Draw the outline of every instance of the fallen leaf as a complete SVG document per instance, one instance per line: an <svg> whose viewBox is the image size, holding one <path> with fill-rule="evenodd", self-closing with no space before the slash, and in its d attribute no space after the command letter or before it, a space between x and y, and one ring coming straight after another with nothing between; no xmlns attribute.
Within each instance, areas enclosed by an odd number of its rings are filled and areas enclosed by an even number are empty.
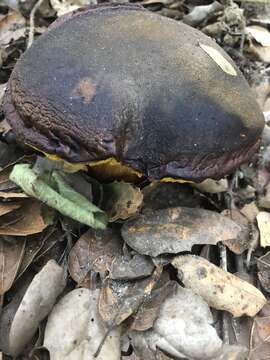
<svg viewBox="0 0 270 360"><path fill-rule="evenodd" d="M178 207L178 208L165 209L138 215L138 216L126 221L122 228L122 235L126 243L132 248L141 254L156 256L165 253L176 253L191 250L192 246L196 244L215 244L219 241L223 241L236 238L241 230L240 226L231 220L213 211L201 209L193 208Z"/></svg>
<svg viewBox="0 0 270 360"><path fill-rule="evenodd" d="M65 285L64 270L55 261L50 260L34 278L28 288L19 306L11 325L9 336L9 353L16 357L20 353L28 342L33 336L38 328L39 324L48 314L51 310L59 294L63 291Z"/></svg>
<svg viewBox="0 0 270 360"><path fill-rule="evenodd" d="M30 271L24 274L18 282L15 282L14 286L10 289L9 294L11 301L5 306L1 309L0 320L0 347L3 352L7 354L10 348L9 343L9 336L11 325L20 304L26 291L34 277L35 274Z"/></svg>
<svg viewBox="0 0 270 360"><path fill-rule="evenodd" d="M265 47L270 47L270 32L265 28L260 26L254 25L252 26L248 26L244 29L261 45Z"/></svg>
<svg viewBox="0 0 270 360"><path fill-rule="evenodd" d="M244 205L244 207L240 210L243 215L252 223L254 222L259 212L259 210L254 200L253 202L252 202L248 204Z"/></svg>
<svg viewBox="0 0 270 360"><path fill-rule="evenodd" d="M144 197L143 204L143 211L150 209L157 210L176 207L180 206L193 208L198 207L201 203L201 198L198 194L194 194L192 187L186 184L174 183L152 182L147 186L142 189Z"/></svg>
<svg viewBox="0 0 270 360"><path fill-rule="evenodd" d="M26 28L26 21L24 17L18 12L10 9L8 13L0 20L0 46L3 47L9 44L12 40L15 41L19 39L21 37L25 36Z"/></svg>
<svg viewBox="0 0 270 360"><path fill-rule="evenodd" d="M1 203L0 204L0 216L2 216L12 211L21 207L22 205L22 203L20 202L3 202Z"/></svg>
<svg viewBox="0 0 270 360"><path fill-rule="evenodd" d="M30 201L25 202L23 206L9 214L4 215L0 219L0 235L19 236L25 236L34 234L42 232L46 226L41 214L41 203L39 202L30 200Z"/></svg>
<svg viewBox="0 0 270 360"><path fill-rule="evenodd" d="M142 304L139 308L138 312L135 314L134 319L131 326L131 330L144 331L152 328L155 321L158 318L161 306L167 297L175 291L178 284L174 281L167 281L164 285L160 280L156 287L152 292L148 298ZM160 281L162 283L159 285Z"/></svg>
<svg viewBox="0 0 270 360"><path fill-rule="evenodd" d="M222 347L222 342L213 326L213 318L210 309L204 300L199 296L195 294L192 290L183 288L179 284L173 293L167 297L161 307L159 316L155 322L152 330L140 333L137 332L131 336L134 343L134 337L144 337L146 340L150 349L154 352L156 349L160 349L171 356L177 358L200 359L211 359L221 353Z"/></svg>
<svg viewBox="0 0 270 360"><path fill-rule="evenodd" d="M230 210L224 210L221 214L232 220L241 227L241 231L235 239L232 239L223 241L223 245L224 243L230 250L236 254L241 254L250 247L251 238L250 237L250 231L249 222L247 218L237 209L232 209Z"/></svg>
<svg viewBox="0 0 270 360"><path fill-rule="evenodd" d="M270 293L270 252L268 252L265 254L257 259L258 276L259 279L261 284L265 290L269 293Z"/></svg>
<svg viewBox="0 0 270 360"><path fill-rule="evenodd" d="M156 268L153 274L148 278L134 282L129 281L123 282L109 279L105 282L103 282L99 302L99 312L103 320L108 326L110 329L118 325L135 313L142 304L151 294L161 276L162 268Z"/></svg>
<svg viewBox="0 0 270 360"><path fill-rule="evenodd" d="M189 25L194 27L198 25L202 22L208 17L215 14L223 9L223 5L221 5L218 1L214 1L214 2L208 5L202 5L196 6L191 10L189 14L185 15L183 18L183 22Z"/></svg>
<svg viewBox="0 0 270 360"><path fill-rule="evenodd" d="M263 247L270 246L270 213L262 211L257 215L257 221L260 234L260 245Z"/></svg>
<svg viewBox="0 0 270 360"><path fill-rule="evenodd" d="M44 232L41 236L40 234L27 237L25 247L23 258L18 271L16 279L18 279L32 263L34 260L36 256L42 248L44 244L46 241L54 231L55 230L53 230L48 233L50 234L44 234Z"/></svg>
<svg viewBox="0 0 270 360"><path fill-rule="evenodd" d="M0 198L9 199L24 198L28 198L28 195L24 193L10 192L0 191Z"/></svg>
<svg viewBox="0 0 270 360"><path fill-rule="evenodd" d="M225 271L199 256L186 255L177 257L172 261L172 265L178 269L179 275L182 281L186 287L190 288L207 302L209 306L219 310L226 310L233 314L233 316L238 317L243 315L254 316L258 313L265 304L266 300L262 293L257 288L245 281L230 273Z"/></svg>
<svg viewBox="0 0 270 360"><path fill-rule="evenodd" d="M105 229L107 222L107 218L104 212L97 207L80 194L72 189L62 178L56 170L49 173L44 173L42 176L35 173L29 164L16 164L14 167L10 175L10 179L20 186L27 194L45 203L49 206L57 210L61 213L79 222L94 228Z"/></svg>
<svg viewBox="0 0 270 360"><path fill-rule="evenodd" d="M139 188L131 184L127 183L123 181L116 181L110 184L104 185L104 201L103 208L107 213L111 222L113 222L119 219L126 219L130 217L136 213L139 209L142 203L143 199L143 195Z"/></svg>
<svg viewBox="0 0 270 360"><path fill-rule="evenodd" d="M228 180L227 179L215 180L211 179L207 179L200 183L194 183L191 185L200 191L210 193L219 193L227 191L229 186L228 184Z"/></svg>
<svg viewBox="0 0 270 360"><path fill-rule="evenodd" d="M146 360L144 359L151 360L170 360L173 358L170 356L168 356L158 349L157 349L153 351L150 347L150 346L148 342L148 338L143 335L146 333L133 331L133 332L129 334L130 339L131 337L133 352L130 358L128 356L127 360Z"/></svg>
<svg viewBox="0 0 270 360"><path fill-rule="evenodd" d="M104 278L114 258L121 253L123 242L119 233L116 229L107 228L105 231L100 230L96 231L91 229L84 233L72 248L69 255L69 272L74 281L79 284L83 282L88 273L92 271L100 273L101 277Z"/></svg>
<svg viewBox="0 0 270 360"><path fill-rule="evenodd" d="M118 327L112 330L104 343L98 356L94 356L100 344L106 335L107 329L100 316L97 307L100 290L91 290L82 288L73 290L67 294L57 303L49 317L47 323L44 340L44 346L50 351L50 360L70 360L74 359L87 360L120 360L120 328Z"/></svg>
<svg viewBox="0 0 270 360"><path fill-rule="evenodd" d="M88 5L95 4L97 3L93 0L68 0L64 1L58 0L50 0L51 5L56 12L57 12L57 16L59 17L69 12L79 9L79 8Z"/></svg>
<svg viewBox="0 0 270 360"><path fill-rule="evenodd" d="M139 254L135 254L134 256L128 255L123 256L117 255L113 260L109 268L109 278L116 280L131 280L143 278L148 276L152 273L154 269L154 265L150 258Z"/></svg>
<svg viewBox="0 0 270 360"><path fill-rule="evenodd" d="M270 352L270 308L268 303L254 319L253 326L250 335L251 335L250 344L250 349L249 356L250 360L268 360Z"/></svg>
<svg viewBox="0 0 270 360"><path fill-rule="evenodd" d="M15 279L23 257L25 248L25 239L20 239L18 240L12 239L12 242L8 242L1 238L0 239L0 296L10 289Z"/></svg>
<svg viewBox="0 0 270 360"><path fill-rule="evenodd" d="M263 47L259 45L249 44L249 46L246 50L249 54L253 55L256 59L266 63L270 63L270 47Z"/></svg>

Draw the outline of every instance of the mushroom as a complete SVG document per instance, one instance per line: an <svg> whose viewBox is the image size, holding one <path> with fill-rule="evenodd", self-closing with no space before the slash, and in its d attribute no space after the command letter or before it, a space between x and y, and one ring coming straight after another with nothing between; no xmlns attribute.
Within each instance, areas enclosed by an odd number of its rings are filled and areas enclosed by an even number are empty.
<svg viewBox="0 0 270 360"><path fill-rule="evenodd" d="M106 168L111 176L118 178L129 174L137 178L144 177L166 181L181 179L200 181L206 178L218 179L228 174L252 156L258 147L264 123L263 116L245 79L230 57L212 40L201 32L184 24L152 13L137 5L123 4L100 4L75 11L60 18L19 59L10 78L4 101L4 112L18 140L39 150L52 159L62 159L71 164L87 165L98 174L102 174Z"/></svg>

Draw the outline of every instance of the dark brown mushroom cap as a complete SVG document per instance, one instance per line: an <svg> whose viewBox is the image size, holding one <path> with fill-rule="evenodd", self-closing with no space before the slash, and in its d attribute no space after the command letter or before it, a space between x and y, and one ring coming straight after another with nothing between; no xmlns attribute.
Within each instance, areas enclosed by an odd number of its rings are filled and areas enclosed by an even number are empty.
<svg viewBox="0 0 270 360"><path fill-rule="evenodd" d="M246 81L231 59L216 43L199 31L183 24L147 11L138 6L124 5L101 6L85 9L60 18L18 61L10 79L4 105L6 117L20 140L47 153L54 154L70 162L85 162L113 157L152 178L170 177L197 180L209 177L219 178L227 174L251 156L257 148L264 123L262 114ZM236 74L231 74L204 50L205 45L217 50L221 57Z"/></svg>

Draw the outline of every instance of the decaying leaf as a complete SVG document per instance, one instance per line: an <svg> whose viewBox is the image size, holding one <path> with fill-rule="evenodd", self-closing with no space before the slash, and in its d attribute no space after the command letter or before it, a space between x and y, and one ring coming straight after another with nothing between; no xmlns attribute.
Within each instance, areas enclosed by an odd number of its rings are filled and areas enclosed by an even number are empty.
<svg viewBox="0 0 270 360"><path fill-rule="evenodd" d="M3 352L7 354L10 348L9 341L9 335L12 322L23 298L29 286L35 275L33 272L29 271L24 274L19 281L14 284L9 293L11 297L11 301L5 306L1 309L0 320L0 347Z"/></svg>
<svg viewBox="0 0 270 360"><path fill-rule="evenodd" d="M53 8L57 13L58 17L63 15L69 12L76 10L81 7L84 6L92 4L96 4L96 1L94 0L89 1L85 0L69 0L65 1L57 0L51 0L50 2Z"/></svg>
<svg viewBox="0 0 270 360"><path fill-rule="evenodd" d="M107 332L107 329L100 316L97 307L100 290L91 290L83 288L73 290L66 295L57 303L49 317L45 331L44 346L49 350L51 360L73 360L77 359L84 360L120 360L120 328L118 327L112 330L104 343L98 356L94 356L98 348Z"/></svg>
<svg viewBox="0 0 270 360"><path fill-rule="evenodd" d="M224 244L232 251L236 254L241 254L246 250L249 248L250 244L250 235L249 237L250 231L249 222L247 218L237 209L233 209L229 210L224 210L221 214L232 220L241 227L241 232L238 234L237 238L229 240L223 241L223 245Z"/></svg>
<svg viewBox="0 0 270 360"><path fill-rule="evenodd" d="M151 294L159 279L163 268L156 268L153 274L148 278L134 282L124 282L108 279L108 281L103 283L103 288L102 286L99 302L99 311L102 318L110 328L117 326L137 311L139 307Z"/></svg>
<svg viewBox="0 0 270 360"><path fill-rule="evenodd" d="M11 287L16 276L22 260L24 252L25 246L25 239L13 240L12 242L8 242L1 238L0 239L0 296L4 294Z"/></svg>
<svg viewBox="0 0 270 360"><path fill-rule="evenodd" d="M145 338L150 349L154 351L158 348L176 358L183 358L203 360L204 359L210 359L220 354L222 347L222 342L218 336L212 324L213 320L211 312L205 301L199 296L195 294L192 290L183 288L178 285L174 292L166 299L162 305L158 319L154 323L153 329L142 333L136 333L135 336L141 336ZM134 333L132 337L134 340Z"/></svg>
<svg viewBox="0 0 270 360"><path fill-rule="evenodd" d="M268 303L254 319L253 325L250 334L251 339L250 340L250 346L249 359L251 360L268 359L270 351L270 307Z"/></svg>
<svg viewBox="0 0 270 360"><path fill-rule="evenodd" d="M201 203L201 199L199 195L195 194L191 186L184 183L176 183L156 182L152 182L141 190L144 196L143 205L143 211L147 211L149 209L157 210L176 207L180 206L193 208L198 207Z"/></svg>
<svg viewBox="0 0 270 360"><path fill-rule="evenodd" d="M247 26L245 29L255 40L263 46L268 47L270 47L270 33L266 28L259 26L254 25L252 26Z"/></svg>
<svg viewBox="0 0 270 360"><path fill-rule="evenodd" d="M27 194L45 203L49 206L57 210L64 215L68 216L82 223L94 228L104 229L106 227L107 219L105 213L89 201L83 196L74 190L66 183L64 181L56 170L48 174L39 175L35 173L29 164L16 164L14 167L10 175L10 179L20 186Z"/></svg>
<svg viewBox="0 0 270 360"><path fill-rule="evenodd" d="M158 318L161 306L165 299L176 290L177 284L175 281L168 281L164 284L160 280L156 287L152 292L149 297L143 303L134 317L131 327L132 330L143 331L147 330L153 327L154 322ZM159 285L160 281L162 283Z"/></svg>
<svg viewBox="0 0 270 360"><path fill-rule="evenodd" d="M19 236L25 236L34 234L42 232L47 225L44 221L41 212L41 208L42 204L37 201L28 200L30 201L25 201L23 205L18 209L1 217L0 220L0 235Z"/></svg>
<svg viewBox="0 0 270 360"><path fill-rule="evenodd" d="M139 215L126 221L122 228L122 234L125 241L130 247L142 254L154 256L165 253L176 253L191 250L192 246L196 244L215 244L219 241L223 241L236 238L241 230L240 226L231 220L215 212L203 209L179 207L160 210Z"/></svg>
<svg viewBox="0 0 270 360"><path fill-rule="evenodd" d="M262 211L257 215L257 221L260 234L260 245L263 247L270 246L270 213Z"/></svg>
<svg viewBox="0 0 270 360"><path fill-rule="evenodd" d="M257 266L259 271L258 273L258 277L263 288L269 293L270 293L270 252L267 252L266 254L257 259Z"/></svg>
<svg viewBox="0 0 270 360"><path fill-rule="evenodd" d="M47 234L40 234L32 236L28 236L26 240L25 248L23 258L21 263L16 278L17 280L31 264L43 246L46 241L54 231L54 229Z"/></svg>
<svg viewBox="0 0 270 360"><path fill-rule="evenodd" d="M110 271L109 276L112 279L117 280L132 280L142 278L149 276L153 272L154 268L154 264L149 257L138 254L131 256L130 254L126 254L122 256L119 255L115 257L111 264L109 271Z"/></svg>
<svg viewBox="0 0 270 360"><path fill-rule="evenodd" d="M90 229L80 237L70 252L69 257L69 271L73 280L80 284L91 270L100 273L101 277L104 278L106 273L109 269L114 258L121 253L123 242L119 233L116 229L108 228L104 231L98 230L97 231Z"/></svg>
<svg viewBox="0 0 270 360"><path fill-rule="evenodd" d="M28 198L28 195L24 193L10 192L0 191L0 198L7 199L14 199L19 198L17 199L24 198Z"/></svg>
<svg viewBox="0 0 270 360"><path fill-rule="evenodd" d="M252 223L254 222L259 212L259 210L255 202L255 201L252 202L248 204L247 204L240 210L243 215Z"/></svg>
<svg viewBox="0 0 270 360"><path fill-rule="evenodd" d="M224 192L228 190L228 181L227 179L215 180L211 179L207 179L200 183L193 183L192 186L199 190L203 192L214 193L219 193Z"/></svg>
<svg viewBox="0 0 270 360"><path fill-rule="evenodd" d="M263 61L261 62L269 63L270 61L270 47L264 47L259 45L251 44L250 44L247 50L247 52L258 60Z"/></svg>
<svg viewBox="0 0 270 360"><path fill-rule="evenodd" d="M65 286L64 271L57 263L52 260L50 260L33 279L23 298L12 322L9 335L9 350L8 352L14 356L20 353L36 331L40 323L48 314L51 310L58 296L62 291Z"/></svg>
<svg viewBox="0 0 270 360"><path fill-rule="evenodd" d="M21 207L22 205L22 203L20 202L5 202L7 203L2 202L1 204L0 202L0 216L2 216L12 211Z"/></svg>
<svg viewBox="0 0 270 360"><path fill-rule="evenodd" d="M131 184L127 183L123 181L116 181L110 184L104 185L104 198L105 202L103 206L109 217L110 221L115 221L119 219L126 219L133 215L137 212L141 205L143 200L143 195L139 188Z"/></svg>
<svg viewBox="0 0 270 360"><path fill-rule="evenodd" d="M0 20L0 46L3 47L9 44L12 40L16 40L23 36L25 36L26 26L26 21L24 17L18 12L10 9L8 13Z"/></svg>
<svg viewBox="0 0 270 360"><path fill-rule="evenodd" d="M194 292L198 294L212 307L221 310L225 310L230 312L236 317L244 315L255 316L258 312L265 304L266 300L263 294L254 286L230 273L225 271L199 256L185 255L176 257L172 263L178 270L182 281L186 287L191 288Z"/></svg>
<svg viewBox="0 0 270 360"><path fill-rule="evenodd" d="M214 2L208 5L203 5L195 6L191 11L191 12L183 17L183 22L189 25L194 26L198 25L199 24L209 16L223 9L223 7L218 1L214 1Z"/></svg>

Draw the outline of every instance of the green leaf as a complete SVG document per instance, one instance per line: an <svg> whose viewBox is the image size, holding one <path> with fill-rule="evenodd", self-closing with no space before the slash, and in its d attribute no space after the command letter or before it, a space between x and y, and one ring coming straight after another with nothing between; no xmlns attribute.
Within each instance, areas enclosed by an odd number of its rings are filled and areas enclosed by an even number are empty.
<svg viewBox="0 0 270 360"><path fill-rule="evenodd" d="M56 170L52 171L50 174L46 173L41 175L36 174L31 168L30 164L16 164L14 167L10 175L10 179L22 188L25 193L41 201L51 207L57 210L62 214L91 227L97 229L105 229L107 224L107 217L105 213L80 194L72 189L62 178Z"/></svg>

